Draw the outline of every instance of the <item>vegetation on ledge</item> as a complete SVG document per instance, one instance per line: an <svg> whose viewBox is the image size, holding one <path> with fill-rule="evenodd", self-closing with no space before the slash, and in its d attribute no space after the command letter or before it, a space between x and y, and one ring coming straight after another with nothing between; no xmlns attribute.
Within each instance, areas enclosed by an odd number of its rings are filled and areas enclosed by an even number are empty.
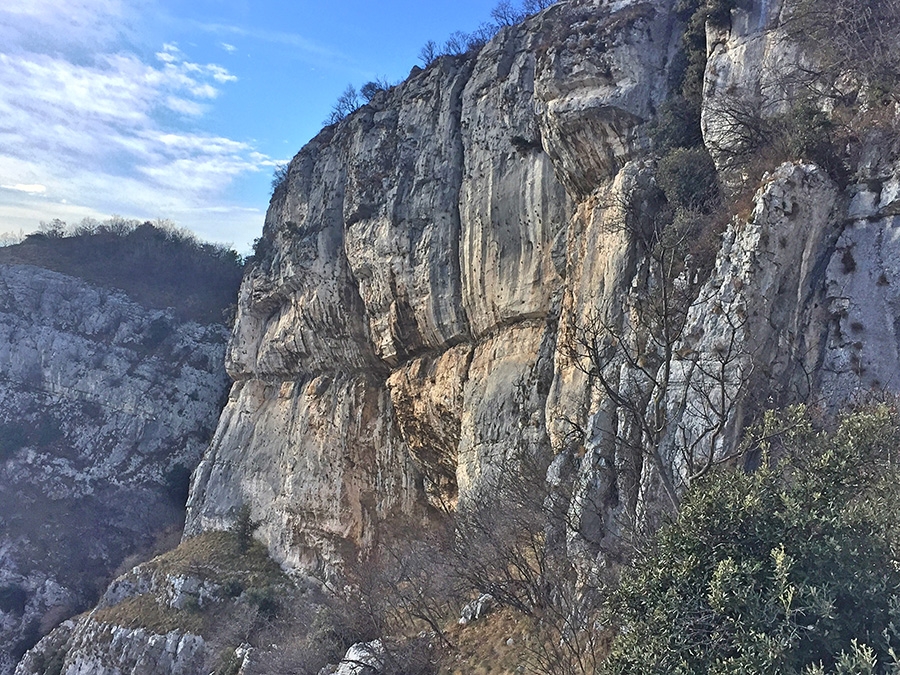
<svg viewBox="0 0 900 675"><path fill-rule="evenodd" d="M71 229L61 220L45 224L39 232L29 235L21 243L0 248L0 264L29 264L76 277L95 285L119 289L144 306L155 309L172 308L180 319L205 323L230 323L226 310L235 303L243 271L243 263L236 251L221 245L201 242L188 232L176 229L167 223L138 222L115 218L103 223L88 220Z"/></svg>

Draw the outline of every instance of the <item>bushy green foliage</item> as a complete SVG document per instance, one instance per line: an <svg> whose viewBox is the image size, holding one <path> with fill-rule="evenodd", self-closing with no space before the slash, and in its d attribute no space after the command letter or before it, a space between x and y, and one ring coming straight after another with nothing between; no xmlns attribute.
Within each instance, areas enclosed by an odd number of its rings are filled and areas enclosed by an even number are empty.
<svg viewBox="0 0 900 675"><path fill-rule="evenodd" d="M213 675L239 675L243 663L243 659L239 658L234 647L229 647L222 651L219 657L219 662Z"/></svg>
<svg viewBox="0 0 900 675"><path fill-rule="evenodd" d="M709 211L718 204L719 190L718 178L715 166L707 151L702 147L675 149L660 160L657 171L657 182L670 206L676 209L689 209L704 212Z"/></svg>
<svg viewBox="0 0 900 675"><path fill-rule="evenodd" d="M891 673L894 649L900 646L900 570L897 557L900 529L898 510L896 453L899 427L896 409L881 405L848 414L832 432L815 430L807 409L794 408L781 415L769 415L757 434L762 467L754 472L723 471L691 487L678 518L659 532L654 544L625 576L611 606L621 630L604 673L690 673Z"/></svg>
<svg viewBox="0 0 900 675"><path fill-rule="evenodd" d="M165 222L151 223L114 218L102 223L86 219L80 225L70 228L57 220L49 229L54 233L42 232L29 235L22 244L0 248L0 263L30 264L80 278L95 285L120 289L137 302L151 308L164 309L172 307L179 318L204 323L222 323L224 309L234 302L243 272L241 257L232 249L218 244L201 242L190 233Z"/></svg>
<svg viewBox="0 0 900 675"><path fill-rule="evenodd" d="M249 549L253 542L253 533L258 527L260 523L252 518L252 513L249 505L245 504L239 508L234 524L232 524L231 531L234 536L238 549L241 553L245 552Z"/></svg>
<svg viewBox="0 0 900 675"><path fill-rule="evenodd" d="M846 179L847 170L842 160L842 152L836 137L836 127L827 114L817 107L810 101L801 101L789 111L766 122L769 144L780 145L783 153L787 158L811 161L824 169L832 178L841 183Z"/></svg>
<svg viewBox="0 0 900 675"><path fill-rule="evenodd" d="M665 153L677 148L699 147L703 143L700 122L704 75L707 61L706 29L707 23L718 26L729 25L730 13L735 5L734 0L680 0L676 6L676 14L685 24L681 47L670 68L670 96L659 108L656 119L649 132L657 152Z"/></svg>
<svg viewBox="0 0 900 675"><path fill-rule="evenodd" d="M686 59L679 93L689 102L698 106L702 100L703 80L707 58L706 31L707 23L716 26L727 26L730 22L730 12L735 6L735 0L679 0L675 10L679 17L687 23L682 39L682 46Z"/></svg>
<svg viewBox="0 0 900 675"><path fill-rule="evenodd" d="M666 153L678 148L686 148L702 146L703 140L700 125L700 111L698 106L689 102L681 96L676 96L664 102L659 108L651 129L650 134L657 152Z"/></svg>
<svg viewBox="0 0 900 675"><path fill-rule="evenodd" d="M264 235L255 239L253 243L253 254L246 259L246 265L263 265L272 258L275 250L275 246L273 240Z"/></svg>
<svg viewBox="0 0 900 675"><path fill-rule="evenodd" d="M28 436L27 429L23 424L11 423L0 424L0 462L10 458L23 447L28 443Z"/></svg>

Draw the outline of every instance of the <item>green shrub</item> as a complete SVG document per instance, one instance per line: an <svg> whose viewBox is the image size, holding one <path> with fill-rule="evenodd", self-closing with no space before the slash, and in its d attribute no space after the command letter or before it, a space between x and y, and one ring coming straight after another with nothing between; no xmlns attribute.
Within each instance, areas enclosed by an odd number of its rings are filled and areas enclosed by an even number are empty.
<svg viewBox="0 0 900 675"><path fill-rule="evenodd" d="M819 109L810 101L803 101L784 114L776 117L768 122L770 142L781 145L781 151L787 158L811 161L821 167L835 180L842 184L846 179L847 169L844 165L839 142L836 138L837 127L830 119L828 115Z"/></svg>
<svg viewBox="0 0 900 675"><path fill-rule="evenodd" d="M677 148L661 159L658 165L656 179L670 206L674 209L685 209L708 212L719 204L719 189L718 178L715 166L707 151L702 146L693 148Z"/></svg>
<svg viewBox="0 0 900 675"><path fill-rule="evenodd" d="M261 616L268 619L274 619L277 615L279 611L278 592L274 587L267 587L250 589L247 593L247 599L258 611Z"/></svg>
<svg viewBox="0 0 900 675"><path fill-rule="evenodd" d="M706 32L707 23L716 26L728 26L730 22L730 14L735 5L735 0L679 0L676 6L676 11L679 17L687 23L682 38L682 46L686 58L686 62L680 85L681 95L689 102L696 105L699 113L699 105L702 100L703 81L707 57Z"/></svg>
<svg viewBox="0 0 900 675"><path fill-rule="evenodd" d="M897 412L886 405L847 414L833 432L815 431L806 410L798 407L780 416L770 415L759 433L762 468L754 472L724 471L690 488L678 518L659 532L654 544L625 575L610 607L621 629L604 673L774 673L892 673L893 653L900 645L896 631L900 623L900 568L897 554L900 537L895 457L898 438ZM859 666L866 661L874 665L868 670Z"/></svg>
<svg viewBox="0 0 900 675"><path fill-rule="evenodd" d="M679 0L676 9L677 15L685 24L680 51L675 56L669 69L669 97L659 108L649 131L655 150L663 154L677 148L699 147L703 145L701 126L701 106L703 98L703 83L707 60L706 27L708 22L714 25L725 26L730 23L730 13L735 5L734 0Z"/></svg>
<svg viewBox="0 0 900 675"><path fill-rule="evenodd" d="M246 259L246 264L263 265L271 259L275 251L275 246L273 240L264 236L255 239L253 243L253 254Z"/></svg>
<svg viewBox="0 0 900 675"><path fill-rule="evenodd" d="M12 423L0 425L0 461L4 461L11 458L19 450L27 445L27 430L23 425Z"/></svg>
<svg viewBox="0 0 900 675"><path fill-rule="evenodd" d="M249 505L244 504L239 509L234 523L230 529L235 538L239 552L244 553L249 550L253 542L253 533L258 527L260 523L252 519L252 513Z"/></svg>
<svg viewBox="0 0 900 675"><path fill-rule="evenodd" d="M700 123L700 108L680 96L674 96L659 106L656 117L650 130L650 134L655 150L660 153L667 153L677 148L702 147L703 141Z"/></svg>
<svg viewBox="0 0 900 675"><path fill-rule="evenodd" d="M166 317L161 316L152 320L146 328L141 343L144 348L151 351L159 348L168 337L173 334L173 328Z"/></svg>

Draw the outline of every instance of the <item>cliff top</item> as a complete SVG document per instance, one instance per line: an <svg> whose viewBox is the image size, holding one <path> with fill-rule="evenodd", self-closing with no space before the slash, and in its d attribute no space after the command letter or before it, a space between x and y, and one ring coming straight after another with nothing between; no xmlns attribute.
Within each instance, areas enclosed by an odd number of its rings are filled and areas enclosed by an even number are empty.
<svg viewBox="0 0 900 675"><path fill-rule="evenodd" d="M186 234L147 222L142 224L117 229L101 226L89 231L65 235L58 229L30 235L20 244L0 248L0 264L29 264L76 277L95 285L122 290L138 303L154 309L172 308L180 319L205 323L227 323L228 319L223 312L235 302L243 268L240 257L235 251L220 245L201 242Z"/></svg>

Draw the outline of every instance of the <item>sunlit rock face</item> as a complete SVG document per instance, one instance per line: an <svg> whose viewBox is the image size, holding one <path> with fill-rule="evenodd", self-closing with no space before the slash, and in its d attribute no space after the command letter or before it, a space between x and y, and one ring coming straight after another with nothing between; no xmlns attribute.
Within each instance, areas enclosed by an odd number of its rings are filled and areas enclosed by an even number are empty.
<svg viewBox="0 0 900 675"><path fill-rule="evenodd" d="M821 397L832 407L872 387L893 387L897 369L892 262L897 198L896 156L871 139L862 146L859 183L846 188L810 161L773 162L760 182L755 177L737 214L724 220L710 243L709 263L685 311L685 328L666 349L656 347L638 320L639 296L656 282L648 252L624 223L634 200L659 194L650 137L657 110L669 95L684 23L671 2L591 2L570 0L503 31L474 55L441 58L315 137L292 161L286 179L272 197L259 258L245 277L226 365L235 383L211 446L196 474L189 506L187 533L228 527L241 507L249 505L271 554L290 569L325 571L358 554L398 523L426 523L433 510L465 509L491 502L498 482L528 466L550 467L554 482L568 482L577 554L596 558L626 519L650 512L666 490L659 463L672 467L670 480L682 485L696 468L680 449L687 443L702 457L728 455L746 422L763 406ZM723 116L744 105L763 117L782 113L784 101L772 92L808 59L781 29L781 2L740 2L728 27L710 28L701 121L705 141L729 190L739 174L728 158L739 151ZM647 358L606 362L602 380L665 416L657 458L635 450L643 431L627 420L590 368L568 348L593 320Z"/></svg>
<svg viewBox="0 0 900 675"><path fill-rule="evenodd" d="M667 344L645 317L662 284L646 234L660 223L659 159L650 143L658 109L670 95L684 24L672 1L563 0L517 26L506 28L475 54L441 58L321 133L298 153L272 199L256 259L245 274L225 363L233 386L191 487L185 536L230 528L246 506L269 553L286 571L330 580L387 536L427 527L437 513L504 505L502 486L544 479L567 511L564 532L550 532L588 572L613 561L625 528L654 520L704 463L730 456L744 426L763 409L810 400L830 410L873 391L900 392L898 147L875 132L861 137L845 176L835 176L806 158L776 159L752 177L732 160L746 150L733 132L735 113L772 117L786 112L794 75L810 63L783 29L783 4L777 0L742 0L726 26L707 26L707 56L701 110L703 139L727 193L742 196L705 242L707 263L686 266L670 286L693 289L676 311L684 324ZM186 631L155 635L108 625L108 637L89 636L83 622L62 628L23 661L22 674L41 672L26 663L42 648L106 673L149 655L171 665L151 673L180 672L203 647ZM100 368L96 387L135 407L158 404L146 394L108 383ZM65 602L65 588L48 583L29 591L46 606ZM110 449L98 463L110 476L138 470ZM13 462L20 473L45 467L27 450ZM584 338L614 356L591 363ZM148 378L144 366L124 369L130 377ZM635 203L651 214L634 226ZM173 433L190 428L172 421L162 426ZM118 345L103 362L117 364ZM94 484L79 478L64 489ZM65 382L43 369L47 382ZM104 653L96 641L117 645Z"/></svg>
<svg viewBox="0 0 900 675"><path fill-rule="evenodd" d="M59 621L90 606L100 594L109 576L125 557L149 546L165 528L178 528L188 480L211 436L229 383L222 364L228 332L223 325L201 325L178 320L172 312L147 309L116 291L92 286L72 277L26 265L0 265L0 672L9 673L21 654Z"/></svg>
<svg viewBox="0 0 900 675"><path fill-rule="evenodd" d="M476 57L444 57L313 139L292 161L286 182L274 195L264 230L269 252L245 278L227 364L236 383L210 450L197 474L189 508L188 532L228 526L240 505L249 504L274 557L293 567L339 562L346 544L365 546L376 538L379 524L476 501L498 476L527 456L547 464L552 454L544 414L553 379L557 321L565 291L568 259L581 244L573 218L577 204L610 180L645 144L639 129L665 95L665 63L678 38L667 2L612 6L601 3L561 3L521 25L502 30Z"/></svg>

